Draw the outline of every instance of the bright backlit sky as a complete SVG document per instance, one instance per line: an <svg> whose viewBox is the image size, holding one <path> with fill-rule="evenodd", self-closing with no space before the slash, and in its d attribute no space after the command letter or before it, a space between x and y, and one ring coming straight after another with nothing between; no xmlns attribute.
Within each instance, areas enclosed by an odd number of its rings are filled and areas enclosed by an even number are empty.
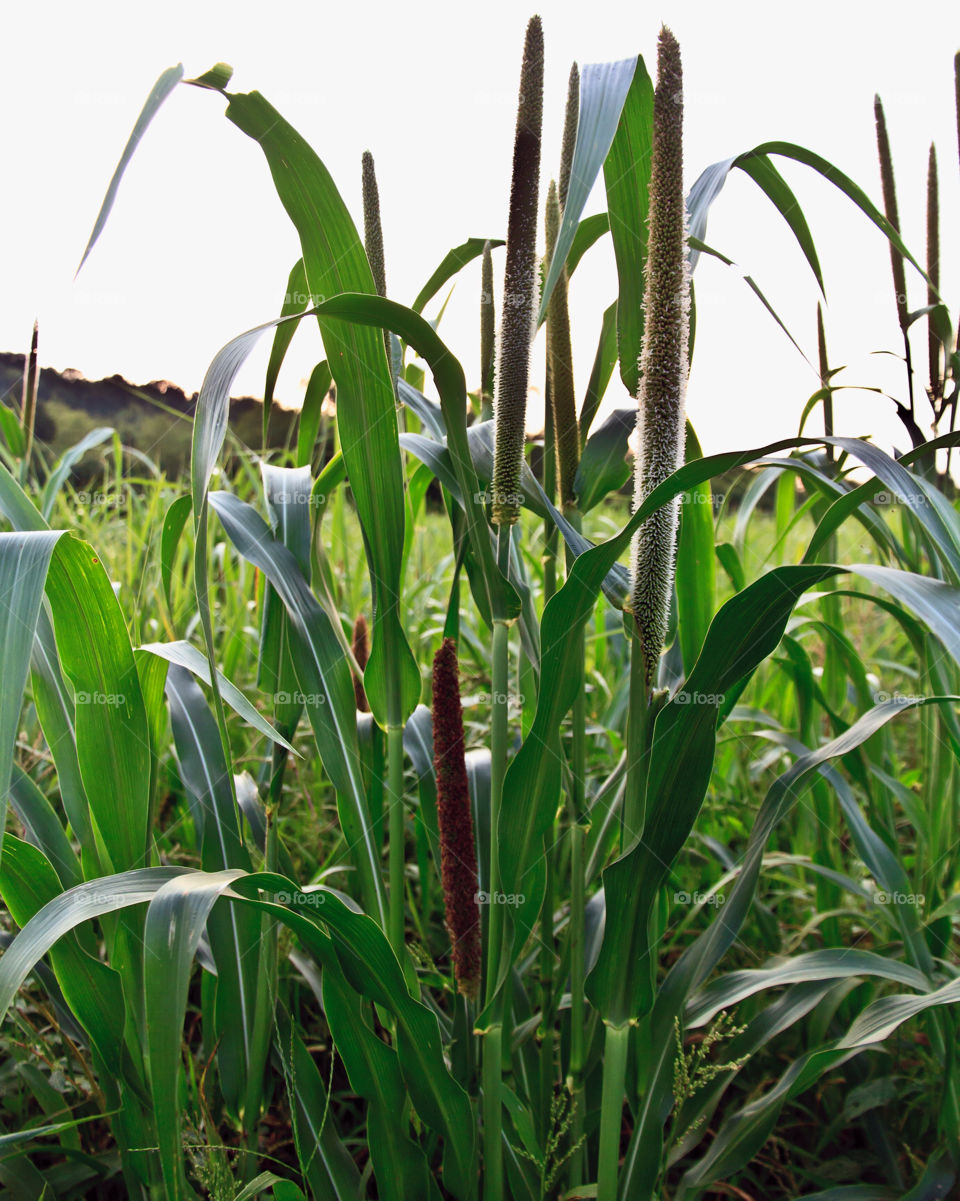
<svg viewBox="0 0 960 1201"><path fill-rule="evenodd" d="M112 171L149 88L163 69L182 60L189 77L224 59L235 67L233 90L260 90L319 151L360 225L360 156L367 147L375 156L381 194L389 294L408 304L449 248L472 236L499 236L505 229L518 72L527 8L500 0L469 6L427 2L302 3L39 3L5 6L0 108L5 154L4 208L0 229L0 350L23 350L39 316L41 364L97 377L118 372L137 383L162 377L195 391L215 350L237 333L276 315L298 247L257 146L224 118L222 97L180 86L156 118L125 177L107 228L76 283L72 278ZM956 313L959 180L952 58L960 43L955 4L808 0L803 6L664 0L658 5L599 0L583 5L545 0L546 86L543 187L556 171L569 65L643 54L653 74L658 24L667 22L680 40L685 67L687 185L709 164L772 138L800 142L835 162L880 202L871 100L882 94L894 151L904 238L922 261L926 159L933 138L940 160L944 295ZM792 435L817 378L734 271L702 258L697 270L698 333L687 409L708 452ZM826 277L830 362L850 366L840 382L904 391L902 367L872 350L900 350L885 239L839 192L804 168L783 165L810 221ZM783 222L751 180L736 172L712 209L707 240L755 277L813 362L817 285ZM603 310L616 294L612 249L608 238L587 256L574 278L571 298L577 392L586 386ZM479 264L462 273L440 330L477 385ZM888 400L850 391L837 399L837 431L906 444ZM303 324L277 389L281 402L298 404L305 378L322 353L317 332ZM268 337L238 379L237 393L261 395ZM908 275L911 308L926 303L921 280ZM632 403L615 375L606 405ZM925 365L925 335L918 332L915 359ZM604 205L601 183L586 210Z"/></svg>

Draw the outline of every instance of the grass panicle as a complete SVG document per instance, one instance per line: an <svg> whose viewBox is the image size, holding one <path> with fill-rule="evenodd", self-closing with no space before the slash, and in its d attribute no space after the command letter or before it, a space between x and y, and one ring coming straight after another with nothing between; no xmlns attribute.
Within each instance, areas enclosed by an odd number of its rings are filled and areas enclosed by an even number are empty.
<svg viewBox="0 0 960 1201"><path fill-rule="evenodd" d="M506 259L494 407L495 449L492 486L492 520L499 527L514 525L518 519L522 501L520 485L526 426L526 410L537 295L537 268L536 247L543 105L544 52L542 23L537 15L528 24L523 55L514 148L506 245Z"/></svg>
<svg viewBox="0 0 960 1201"><path fill-rule="evenodd" d="M558 192L561 215L566 204L570 181L579 120L579 108L580 76L578 64L573 63L569 74L564 126L561 147L560 167L558 181Z"/></svg>
<svg viewBox="0 0 960 1201"><path fill-rule="evenodd" d="M456 644L453 639L445 638L433 661L432 686L432 707L435 773L437 784L437 815L440 839L442 884L447 927L450 938L455 977L460 992L471 1000L477 997L480 983L482 960L476 848L465 758L465 746Z"/></svg>
<svg viewBox="0 0 960 1201"><path fill-rule="evenodd" d="M683 138L682 71L679 44L665 26L659 37L657 81L655 94L650 195L649 244L644 297L645 323L637 422L639 452L635 461L634 508L683 463L685 429L685 397L688 369L689 269L686 251L686 213L683 183ZM647 682L651 685L666 633L674 569L679 503L676 499L645 520L633 541L631 605L641 644Z"/></svg>

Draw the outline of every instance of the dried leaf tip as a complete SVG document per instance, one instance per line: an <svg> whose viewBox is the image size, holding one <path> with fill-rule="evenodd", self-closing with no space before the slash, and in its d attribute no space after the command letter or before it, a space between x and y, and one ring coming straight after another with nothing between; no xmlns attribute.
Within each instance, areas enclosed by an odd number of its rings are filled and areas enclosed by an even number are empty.
<svg viewBox="0 0 960 1201"><path fill-rule="evenodd" d="M659 37L657 83L655 93L650 189L649 236L644 298L645 325L638 404L639 451L635 463L634 509L682 464L685 444L685 400L688 366L689 303L689 267L686 252L686 211L683 184L682 117L682 72L679 44L665 26ZM631 604L640 639L647 685L652 685L666 633L673 582L679 503L676 498L648 518L634 537Z"/></svg>
<svg viewBox="0 0 960 1201"><path fill-rule="evenodd" d="M458 662L455 642L447 637L434 657L432 683L432 709L435 775L437 783L437 812L441 852L441 871L447 927L451 942L454 971L459 991L469 998L475 998L479 992L482 958L476 849L466 767Z"/></svg>
<svg viewBox="0 0 960 1201"><path fill-rule="evenodd" d="M506 245L506 264L494 410L495 446L492 488L492 519L498 526L516 523L521 503L520 484L524 447L531 346L535 329L537 290L536 240L539 198L544 63L542 26L539 16L532 17L527 27L521 74Z"/></svg>

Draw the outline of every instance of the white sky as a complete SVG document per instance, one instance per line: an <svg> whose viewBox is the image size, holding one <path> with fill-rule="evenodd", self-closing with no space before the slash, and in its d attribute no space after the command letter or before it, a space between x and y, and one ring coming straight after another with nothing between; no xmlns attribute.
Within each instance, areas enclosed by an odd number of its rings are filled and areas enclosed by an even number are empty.
<svg viewBox="0 0 960 1201"><path fill-rule="evenodd" d="M182 60L189 77L224 59L235 68L232 90L260 90L312 144L329 168L360 226L360 152L372 149L379 177L390 296L408 304L448 249L470 236L499 236L505 228L519 62L526 19L536 9L496 0L468 7L444 3L182 3L38 3L5 6L0 108L5 154L4 208L0 228L0 350L23 350L38 316L42 365L77 368L91 379L117 372L138 383L162 377L195 391L215 351L234 335L277 314L298 244L257 146L223 117L223 98L180 86L160 112L128 170L105 232L76 283L72 279L108 181L147 92L163 68ZM543 0L546 72L543 190L557 165L569 65L643 54L653 74L658 26L664 20L681 40L685 74L687 183L710 163L772 138L799 142L838 164L879 203L872 106L874 91L883 97L894 152L904 238L922 262L928 142L936 140L940 163L943 294L957 312L958 151L953 98L953 56L960 44L955 4L808 0L803 6L664 0L658 5L599 0L580 5ZM697 270L698 334L687 409L708 452L792 435L817 379L734 271L702 258ZM826 275L830 361L850 366L841 383L881 385L903 394L901 364L869 352L899 349L886 241L840 193L805 169L780 161L807 214ZM712 209L707 239L754 276L814 362L816 284L782 220L751 180L737 172ZM588 378L603 310L616 294L612 248L607 238L581 263L571 289L575 371L580 396ZM478 263L462 274L440 331L465 366L470 387L478 383ZM837 399L837 431L906 444L888 400L852 391ZM279 400L296 405L309 369L323 356L317 332L303 323L278 387ZM268 336L238 379L237 393L261 395ZM907 276L912 309L926 302L916 273ZM615 373L606 405L631 403ZM915 359L925 380L925 331L917 330ZM602 181L586 211L603 208Z"/></svg>

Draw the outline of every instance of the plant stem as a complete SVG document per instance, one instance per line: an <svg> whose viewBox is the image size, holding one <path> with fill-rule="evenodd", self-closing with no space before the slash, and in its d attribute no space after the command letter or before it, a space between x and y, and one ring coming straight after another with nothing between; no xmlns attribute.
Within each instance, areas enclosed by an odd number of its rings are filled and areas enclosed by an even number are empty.
<svg viewBox="0 0 960 1201"><path fill-rule="evenodd" d="M502 906L495 902L501 890L498 829L506 767L508 725L509 627L504 621L495 621L493 632L492 661L490 836L488 943L486 963L485 999L488 1007L496 994L503 940ZM485 1032L483 1053L484 1181L483 1201L500 1201L503 1195L502 1116L501 1099L502 1045L502 1014ZM508 574L511 535L509 526L500 526L498 543L498 564L505 578Z"/></svg>
<svg viewBox="0 0 960 1201"><path fill-rule="evenodd" d="M585 1058L584 1036L586 1024L584 938L584 864L583 859L585 831L583 826L574 816L570 831L571 845L570 956L570 1053L568 1086L573 1107L570 1135L571 1145L575 1145L582 1138L584 1131L583 1077ZM568 1181L571 1191L583 1182L583 1151L581 1147L570 1156L568 1171Z"/></svg>
<svg viewBox="0 0 960 1201"><path fill-rule="evenodd" d="M614 1027L608 1025L606 1029L599 1142L597 1201L616 1201L618 1180L619 1152L629 1036L629 1026Z"/></svg>
<svg viewBox="0 0 960 1201"><path fill-rule="evenodd" d="M403 798L403 726L390 724L387 731L389 830L389 938L396 954L401 960L405 944L404 929L404 821Z"/></svg>
<svg viewBox="0 0 960 1201"><path fill-rule="evenodd" d="M621 820L621 852L627 848L642 831L645 817L645 781L650 699L646 682L646 668L640 640L635 633L631 640L630 690L626 734L627 755L626 782Z"/></svg>
<svg viewBox="0 0 960 1201"><path fill-rule="evenodd" d="M483 1201L502 1201L503 1195L502 1110L501 1089L502 1026L498 1024L488 1028L484 1035L482 1073L483 1095L482 1105L483 1123Z"/></svg>

